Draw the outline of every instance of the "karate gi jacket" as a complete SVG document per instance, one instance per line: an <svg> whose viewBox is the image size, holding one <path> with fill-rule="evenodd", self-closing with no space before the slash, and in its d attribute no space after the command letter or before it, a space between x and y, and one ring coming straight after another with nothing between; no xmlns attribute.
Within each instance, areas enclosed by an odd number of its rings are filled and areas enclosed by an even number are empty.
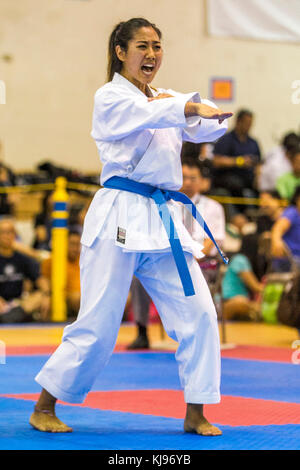
<svg viewBox="0 0 300 470"><path fill-rule="evenodd" d="M184 109L187 101L200 102L216 107L213 103L207 100L202 100L197 92L184 94L171 90L149 88L154 96L163 93L172 94L172 98L149 101L145 94L120 74L115 73L112 81L99 88L95 94L92 128L91 134L96 143L102 164L101 185L112 176L128 178L138 182L145 183L167 190L179 190L182 185L182 171L180 154L183 141L195 142L214 142L228 130L226 120L220 125L217 120L207 120L197 116L185 118ZM146 252L158 252L170 250L168 236L159 216L157 208L153 200L143 196L125 191L103 188L96 193L86 216L81 241L84 246L91 246L97 237L104 238L109 237L114 239L116 245L127 251ZM191 253L198 258L202 257L201 244L194 241L182 223L181 213L176 202L167 201L183 249ZM118 233L122 233L122 238L118 237Z"/></svg>

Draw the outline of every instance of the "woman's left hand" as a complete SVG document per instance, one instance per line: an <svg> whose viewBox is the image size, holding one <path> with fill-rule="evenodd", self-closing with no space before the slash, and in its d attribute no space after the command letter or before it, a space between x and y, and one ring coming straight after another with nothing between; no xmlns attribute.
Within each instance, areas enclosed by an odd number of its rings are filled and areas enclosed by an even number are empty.
<svg viewBox="0 0 300 470"><path fill-rule="evenodd" d="M169 98L174 97L175 96L165 93L160 93L160 94L154 97L150 97L149 96L148 101L152 101L160 99Z"/></svg>

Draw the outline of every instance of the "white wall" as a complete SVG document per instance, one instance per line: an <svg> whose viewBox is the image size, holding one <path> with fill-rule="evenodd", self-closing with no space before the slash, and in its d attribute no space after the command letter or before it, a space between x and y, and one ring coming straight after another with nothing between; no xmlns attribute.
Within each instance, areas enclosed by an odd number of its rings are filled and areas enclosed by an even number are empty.
<svg viewBox="0 0 300 470"><path fill-rule="evenodd" d="M206 34L205 0L0 0L0 79L6 84L6 104L0 104L0 135L4 148L3 156L5 161L15 169L32 169L40 161L50 159L58 164L96 172L100 167L96 148L90 136L94 91L105 82L107 40L113 26L120 21L135 16L143 16L156 23L163 32L165 53L164 62L154 84L183 91L199 91L202 96L207 96L210 76L232 76L236 83L236 95L233 104L219 105L224 109L252 108L256 116L252 134L257 137L264 150L268 150L289 129L298 129L300 121L300 104L292 104L292 82L300 78L299 61L300 45L247 40L212 38Z"/></svg>

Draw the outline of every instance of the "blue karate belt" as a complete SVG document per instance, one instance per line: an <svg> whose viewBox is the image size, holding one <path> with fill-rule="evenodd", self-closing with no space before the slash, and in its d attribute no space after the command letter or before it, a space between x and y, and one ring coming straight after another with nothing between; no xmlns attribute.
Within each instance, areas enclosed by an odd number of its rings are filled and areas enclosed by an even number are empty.
<svg viewBox="0 0 300 470"><path fill-rule="evenodd" d="M228 264L229 260L220 249L206 223L194 204L187 196L180 192L169 190L163 190L148 184L141 183L123 177L113 176L102 185L106 188L122 190L138 194L143 196L152 198L156 204L162 221L166 230L176 265L182 284L185 296L190 296L195 295L193 284L181 244L172 218L167 205L167 201L171 199L183 203L192 215L203 228L216 247L224 263Z"/></svg>

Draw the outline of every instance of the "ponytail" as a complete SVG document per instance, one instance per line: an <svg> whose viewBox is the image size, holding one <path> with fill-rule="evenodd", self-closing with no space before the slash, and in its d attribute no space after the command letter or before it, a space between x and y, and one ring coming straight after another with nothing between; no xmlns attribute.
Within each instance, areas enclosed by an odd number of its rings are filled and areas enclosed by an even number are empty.
<svg viewBox="0 0 300 470"><path fill-rule="evenodd" d="M136 31L142 27L151 27L155 30L161 40L162 35L160 30L156 26L156 25L143 18L133 18L125 22L121 22L115 26L109 38L108 53L107 81L111 81L115 73L121 73L123 63L118 59L116 52L116 46L119 45L126 52L128 48L128 43L133 37Z"/></svg>
<svg viewBox="0 0 300 470"><path fill-rule="evenodd" d="M121 22L117 25L116 25L110 36L109 40L108 51L108 56L107 77L107 81L111 81L115 72L120 72L122 67L122 63L118 58L116 53L115 48L118 43L118 39L119 33L122 28L125 22Z"/></svg>

